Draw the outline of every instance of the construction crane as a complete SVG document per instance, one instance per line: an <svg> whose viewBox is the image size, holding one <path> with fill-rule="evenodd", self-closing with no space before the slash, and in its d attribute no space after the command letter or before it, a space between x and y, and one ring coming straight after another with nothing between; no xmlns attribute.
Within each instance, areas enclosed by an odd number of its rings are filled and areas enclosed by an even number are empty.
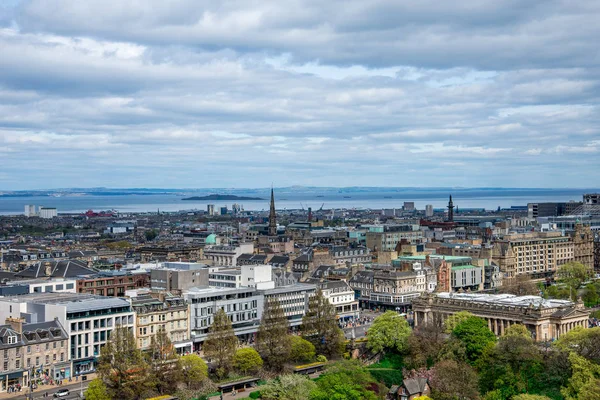
<svg viewBox="0 0 600 400"><path fill-rule="evenodd" d="M304 207L302 203L300 203L302 211L304 211Z"/></svg>
<svg viewBox="0 0 600 400"><path fill-rule="evenodd" d="M322 211L324 206L324 203L323 203L320 208L319 211Z"/></svg>

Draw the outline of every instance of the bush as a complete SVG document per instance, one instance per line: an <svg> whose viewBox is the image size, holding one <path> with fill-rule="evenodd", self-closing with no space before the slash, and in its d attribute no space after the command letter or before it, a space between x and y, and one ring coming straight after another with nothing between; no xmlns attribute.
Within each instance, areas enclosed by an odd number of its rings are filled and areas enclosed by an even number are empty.
<svg viewBox="0 0 600 400"><path fill-rule="evenodd" d="M327 362L327 360L326 356L325 356L321 354L317 356L316 361L319 362L323 363Z"/></svg>
<svg viewBox="0 0 600 400"><path fill-rule="evenodd" d="M251 392L249 396L250 399L259 399L261 395L260 392L261 391L254 391L256 392Z"/></svg>

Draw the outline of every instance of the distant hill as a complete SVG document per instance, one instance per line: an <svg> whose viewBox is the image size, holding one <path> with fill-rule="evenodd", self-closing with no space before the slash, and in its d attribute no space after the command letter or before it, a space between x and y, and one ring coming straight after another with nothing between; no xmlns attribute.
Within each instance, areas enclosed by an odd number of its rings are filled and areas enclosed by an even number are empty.
<svg viewBox="0 0 600 400"><path fill-rule="evenodd" d="M187 198L183 198L182 200L204 201L207 200L215 200L219 201L226 200L266 200L258 197L248 197L232 195L212 194L207 196L195 196Z"/></svg>

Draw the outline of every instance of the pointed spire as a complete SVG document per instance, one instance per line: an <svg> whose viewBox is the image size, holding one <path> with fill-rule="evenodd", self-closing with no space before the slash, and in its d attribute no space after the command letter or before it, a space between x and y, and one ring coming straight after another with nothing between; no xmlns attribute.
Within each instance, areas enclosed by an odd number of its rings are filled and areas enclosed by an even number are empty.
<svg viewBox="0 0 600 400"><path fill-rule="evenodd" d="M449 222L453 222L454 208L454 207L452 199L452 195L450 195L449 198L448 207L447 205L448 211L448 220Z"/></svg>
<svg viewBox="0 0 600 400"><path fill-rule="evenodd" d="M269 236L275 236L277 235L277 231L276 212L275 210L274 191L272 186L271 191L270 209L269 218L269 226L268 230Z"/></svg>

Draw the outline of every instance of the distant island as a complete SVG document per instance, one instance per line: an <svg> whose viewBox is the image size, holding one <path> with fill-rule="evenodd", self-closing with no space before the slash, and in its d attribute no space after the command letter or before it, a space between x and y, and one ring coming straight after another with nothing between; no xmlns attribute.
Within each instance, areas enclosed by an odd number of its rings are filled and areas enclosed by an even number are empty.
<svg viewBox="0 0 600 400"><path fill-rule="evenodd" d="M205 200L215 200L219 201L226 200L266 200L258 197L248 197L232 195L212 194L207 196L195 196L187 198L183 198L182 200L204 201Z"/></svg>

